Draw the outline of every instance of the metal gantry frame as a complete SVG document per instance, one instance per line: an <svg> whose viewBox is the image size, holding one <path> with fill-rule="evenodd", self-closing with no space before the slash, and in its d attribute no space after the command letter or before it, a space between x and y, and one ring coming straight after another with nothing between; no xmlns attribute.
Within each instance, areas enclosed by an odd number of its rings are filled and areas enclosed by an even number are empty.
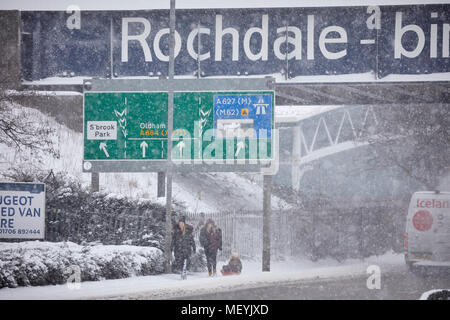
<svg viewBox="0 0 450 320"><path fill-rule="evenodd" d="M167 160L83 160L83 172L91 172L93 191L99 191L99 172L158 172L158 194L162 195L164 177L166 181L165 195L166 199L166 221L165 228L166 232L165 247L165 273L171 272L171 263L172 255L170 245L172 241L172 177L178 172L251 172L263 174L263 191L263 248L262 271L270 271L270 239L271 189L272 175L276 173L279 159L278 150L278 134L273 124L271 151L272 159L252 160L227 159L223 161L212 160L180 161L173 161L171 154L172 145L171 140L173 128L173 100L174 92L194 92L217 91L223 92L250 91L274 91L274 79L270 77L254 79L191 79L187 80L173 79L173 69L168 79L99 79L85 80L83 87L86 92L168 92L168 133ZM275 100L272 107L274 113Z"/></svg>

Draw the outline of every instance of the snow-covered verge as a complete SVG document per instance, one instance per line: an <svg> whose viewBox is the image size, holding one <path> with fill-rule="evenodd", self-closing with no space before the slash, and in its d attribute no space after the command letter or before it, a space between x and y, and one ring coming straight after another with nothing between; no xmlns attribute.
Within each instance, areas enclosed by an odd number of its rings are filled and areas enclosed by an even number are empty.
<svg viewBox="0 0 450 320"><path fill-rule="evenodd" d="M450 300L450 289L435 289L423 293L420 298L419 300Z"/></svg>
<svg viewBox="0 0 450 320"><path fill-rule="evenodd" d="M0 243L0 288L7 287L14 288L20 286L37 286L63 284L79 270L80 281L97 281L107 279L116 279L137 276L141 276L162 273L164 261L163 252L159 249L152 247L143 247L124 245L117 246L113 245L102 245L94 244L83 246L70 242L60 242L56 243L35 241L28 241L17 243Z"/></svg>
<svg viewBox="0 0 450 320"><path fill-rule="evenodd" d="M282 261L271 261L271 272L261 272L261 261L253 260L242 260L243 266L242 274L238 276L218 276L213 278L209 277L206 272L196 273L189 273L187 280L181 280L179 274L165 274L92 282L83 282L78 289L72 289L66 285L13 288L15 289L5 288L0 290L0 298L9 300L18 299L34 300L51 299L157 299L181 298L198 295L267 286L295 281L322 279L362 275L367 275L367 268L371 265L378 265L383 272L396 269L405 270L404 258L402 254L389 252L380 256L373 256L363 260L357 259L350 259L341 263L331 259L325 259L315 262L305 259L293 259ZM226 263L222 261L217 263L219 269Z"/></svg>

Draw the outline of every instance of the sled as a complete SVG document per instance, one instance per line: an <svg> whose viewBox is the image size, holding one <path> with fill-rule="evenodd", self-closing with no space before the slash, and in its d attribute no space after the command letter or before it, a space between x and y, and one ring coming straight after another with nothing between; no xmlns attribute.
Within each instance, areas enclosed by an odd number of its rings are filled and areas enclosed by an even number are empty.
<svg viewBox="0 0 450 320"><path fill-rule="evenodd" d="M223 268L221 271L222 275L226 276L231 275L240 275L240 273L234 272L227 272L223 271Z"/></svg>

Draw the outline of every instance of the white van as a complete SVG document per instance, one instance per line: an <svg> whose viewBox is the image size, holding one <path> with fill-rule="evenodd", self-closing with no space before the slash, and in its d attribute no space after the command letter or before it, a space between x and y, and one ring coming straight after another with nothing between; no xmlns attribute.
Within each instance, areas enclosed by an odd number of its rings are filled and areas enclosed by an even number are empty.
<svg viewBox="0 0 450 320"><path fill-rule="evenodd" d="M450 268L450 192L430 192L424 191L414 193L411 199L407 218L405 238L405 261L411 269L434 269L437 267Z"/></svg>

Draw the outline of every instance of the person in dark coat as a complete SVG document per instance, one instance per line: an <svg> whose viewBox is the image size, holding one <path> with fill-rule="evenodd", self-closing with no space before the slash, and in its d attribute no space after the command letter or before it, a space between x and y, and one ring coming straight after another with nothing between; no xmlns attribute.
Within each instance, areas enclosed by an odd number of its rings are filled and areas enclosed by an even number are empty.
<svg viewBox="0 0 450 320"><path fill-rule="evenodd" d="M232 256L228 264L223 266L221 271L223 275L236 274L240 274L242 270L242 263L239 257L238 253L236 249L235 248L232 252Z"/></svg>
<svg viewBox="0 0 450 320"><path fill-rule="evenodd" d="M190 263L190 258L191 254L196 252L196 247L193 235L193 227L185 223L185 217L181 217L178 222L174 227L172 238L171 249L174 253L175 259L173 267L173 272L181 272L183 268L185 258L187 261L187 269L189 269Z"/></svg>
<svg viewBox="0 0 450 320"><path fill-rule="evenodd" d="M206 257L207 263L208 272L209 276L214 276L218 273L216 272L217 258L217 251L222 249L222 233L221 229L217 227L212 219L208 219L205 225L200 232L200 244L203 246Z"/></svg>

